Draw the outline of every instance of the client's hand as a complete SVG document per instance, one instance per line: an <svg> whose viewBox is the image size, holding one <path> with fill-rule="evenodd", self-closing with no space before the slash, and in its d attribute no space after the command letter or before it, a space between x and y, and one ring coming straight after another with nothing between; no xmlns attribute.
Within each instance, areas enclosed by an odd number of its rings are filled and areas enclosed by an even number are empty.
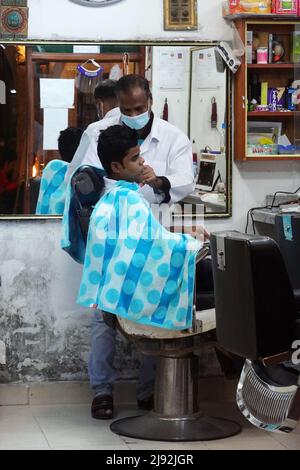
<svg viewBox="0 0 300 470"><path fill-rule="evenodd" d="M179 233L182 233L187 234L192 236L203 243L204 242L209 240L210 238L210 234L202 225L198 224L195 226L186 226L182 227L174 226L172 231Z"/></svg>
<svg viewBox="0 0 300 470"><path fill-rule="evenodd" d="M142 183L147 184L150 186L155 189L160 189L161 184L161 180L158 178L157 177L153 169L153 168L148 165L144 165L143 168L142 179Z"/></svg>

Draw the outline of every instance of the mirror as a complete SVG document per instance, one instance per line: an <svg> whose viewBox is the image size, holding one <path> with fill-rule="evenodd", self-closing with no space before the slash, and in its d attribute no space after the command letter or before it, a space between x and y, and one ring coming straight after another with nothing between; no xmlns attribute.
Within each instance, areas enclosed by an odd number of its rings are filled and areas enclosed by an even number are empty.
<svg viewBox="0 0 300 470"><path fill-rule="evenodd" d="M221 213L228 212L228 203L227 192L229 170L227 166L228 160L227 155L229 150L227 128L230 121L227 116L230 106L228 99L230 95L230 90L227 86L229 75L214 47L204 48L197 47L191 50L191 78L189 112L189 137L193 145L193 151L197 156L197 170L195 191L186 199L197 204L199 199L204 203L205 213ZM224 93L225 89L229 91Z"/></svg>
<svg viewBox="0 0 300 470"><path fill-rule="evenodd" d="M63 160L58 148L58 138L61 131L68 127L84 128L98 119L93 92L96 84L104 78L116 78L123 74L134 73L145 75L150 82L153 98L153 111L155 116L166 119L186 134L193 144L194 173L196 185L196 190L182 201L193 207L203 203L205 215L210 216L231 216L231 156L230 138L231 90L230 77L217 56L212 43L157 45L121 45L105 44L100 45L66 44L18 45L10 43L0 45L0 217L24 217L35 215L43 172L51 160ZM54 216L63 212L63 198L58 197ZM79 74L78 64L92 74L88 77ZM62 180L63 168L57 177Z"/></svg>

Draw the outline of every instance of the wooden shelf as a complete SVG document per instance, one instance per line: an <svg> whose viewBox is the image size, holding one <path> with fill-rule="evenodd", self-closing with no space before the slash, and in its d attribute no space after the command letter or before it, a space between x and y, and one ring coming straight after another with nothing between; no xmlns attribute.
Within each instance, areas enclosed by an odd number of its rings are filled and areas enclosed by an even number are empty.
<svg viewBox="0 0 300 470"><path fill-rule="evenodd" d="M300 63L292 64L294 63L271 63L273 64L267 63L269 64L247 64L247 68L250 69L263 69L265 70L270 69L274 70L275 69L294 69L300 67Z"/></svg>
<svg viewBox="0 0 300 470"><path fill-rule="evenodd" d="M244 161L268 161L273 160L271 161L276 161L281 160L279 161L286 160L295 160L300 159L300 154L292 154L288 155L281 154L277 155L272 155L268 156L266 155L256 156L246 155L246 157Z"/></svg>
<svg viewBox="0 0 300 470"><path fill-rule="evenodd" d="M253 111L247 113L248 117L271 117L269 118L276 117L288 118L300 116L300 111L285 111L287 112L272 111L258 112Z"/></svg>
<svg viewBox="0 0 300 470"><path fill-rule="evenodd" d="M300 21L300 17L297 15L278 15L272 13L268 14L240 13L236 13L238 14L224 15L223 16L224 19L232 21L240 19L248 20L276 20L287 21L287 20L291 22L294 21Z"/></svg>
<svg viewBox="0 0 300 470"><path fill-rule="evenodd" d="M250 150L247 145L247 122L250 121L257 123L265 121L269 123L273 121L282 123L282 134L286 134L291 142L296 142L300 140L300 126L297 122L300 116L300 109L293 111L270 110L262 111L249 111L245 104L249 96L247 97L248 86L251 76L254 72L258 76L257 81L268 83L268 87L286 87L288 79L296 79L297 75L300 70L300 63L294 63L291 40L292 34L297 29L300 24L300 16L288 15L258 15L240 14L227 17L228 19L237 20L235 25L242 39L246 39L249 31L253 33L258 32L262 32L279 36L284 45L285 51L289 51L289 55L286 55L281 63L272 63L262 64L252 63L248 64L244 56L241 66L235 76L234 110L236 122L240 123L234 134L234 143L235 153L234 157L236 161L255 162L287 161L292 160L300 161L300 154L290 154L266 155L248 154Z"/></svg>

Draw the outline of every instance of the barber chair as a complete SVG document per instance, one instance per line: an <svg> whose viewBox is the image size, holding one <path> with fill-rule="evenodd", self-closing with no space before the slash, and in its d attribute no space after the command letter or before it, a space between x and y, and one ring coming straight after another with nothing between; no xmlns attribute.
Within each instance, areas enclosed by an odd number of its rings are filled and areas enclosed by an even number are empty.
<svg viewBox="0 0 300 470"><path fill-rule="evenodd" d="M295 213L293 214L280 214L275 216L275 236L286 265L287 270L294 293L294 296L296 301L297 309L300 310L300 214Z"/></svg>
<svg viewBox="0 0 300 470"><path fill-rule="evenodd" d="M294 340L300 340L300 318L293 292L283 258L276 242L268 237L227 231L211 234L211 250L215 290L216 328L218 343L228 351L246 359L237 390L237 404L243 415L254 425L268 431L291 432L295 427L300 417L300 369L297 371L292 361Z"/></svg>
<svg viewBox="0 0 300 470"><path fill-rule="evenodd" d="M86 165L78 170L72 178L71 183L73 191L73 198L71 202L74 207L74 212L76 213L78 221L84 241L86 242L87 238L90 217L95 205L96 205L103 192L105 184L104 183L102 171L90 166Z"/></svg>
<svg viewBox="0 0 300 470"><path fill-rule="evenodd" d="M197 352L209 341L215 343L215 318L214 301L211 290L212 287L210 283L206 292L199 290L198 299L196 293L193 315L193 325L191 329L183 331L169 330L142 325L107 313L104 314L105 321L111 326L111 317L117 318L117 328L143 353L158 357L155 381L154 410L146 414L117 420L111 424L111 430L117 434L142 439L164 441L193 441L218 439L228 437L239 433L241 429L240 425L228 419L204 416L199 406L198 385L199 381ZM93 190L93 183L90 175L85 175L87 169L83 168L72 178L72 184L77 202L77 213L84 239L86 240L90 215L101 186ZM208 254L209 247L205 246L198 255L197 263ZM196 311L196 305L202 305L206 310Z"/></svg>

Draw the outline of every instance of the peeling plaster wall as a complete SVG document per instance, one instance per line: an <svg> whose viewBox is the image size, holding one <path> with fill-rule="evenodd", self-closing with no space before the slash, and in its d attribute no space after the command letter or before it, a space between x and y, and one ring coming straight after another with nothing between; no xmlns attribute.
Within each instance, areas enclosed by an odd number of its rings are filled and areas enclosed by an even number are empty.
<svg viewBox="0 0 300 470"><path fill-rule="evenodd" d="M75 300L80 279L81 267L71 260L60 248L60 220L42 221L33 221L0 222L0 382L58 380L78 380L87 379L87 364L89 348L89 333L92 311L76 305ZM131 357L131 346L120 337L117 349L116 366L121 372L121 378L131 379L135 377L138 361L135 352Z"/></svg>
<svg viewBox="0 0 300 470"><path fill-rule="evenodd" d="M0 221L0 382L22 381L26 382L51 381L88 380L87 367L89 348L89 336L92 310L81 308L75 301L80 280L81 267L60 249L60 220L53 220L45 221ZM137 378L139 363L138 354L125 339L120 336L117 340L115 364L121 379L128 380ZM219 370L212 358L215 352L208 350L204 355L201 364L202 375L219 375ZM207 363L210 363L209 373L207 369Z"/></svg>

